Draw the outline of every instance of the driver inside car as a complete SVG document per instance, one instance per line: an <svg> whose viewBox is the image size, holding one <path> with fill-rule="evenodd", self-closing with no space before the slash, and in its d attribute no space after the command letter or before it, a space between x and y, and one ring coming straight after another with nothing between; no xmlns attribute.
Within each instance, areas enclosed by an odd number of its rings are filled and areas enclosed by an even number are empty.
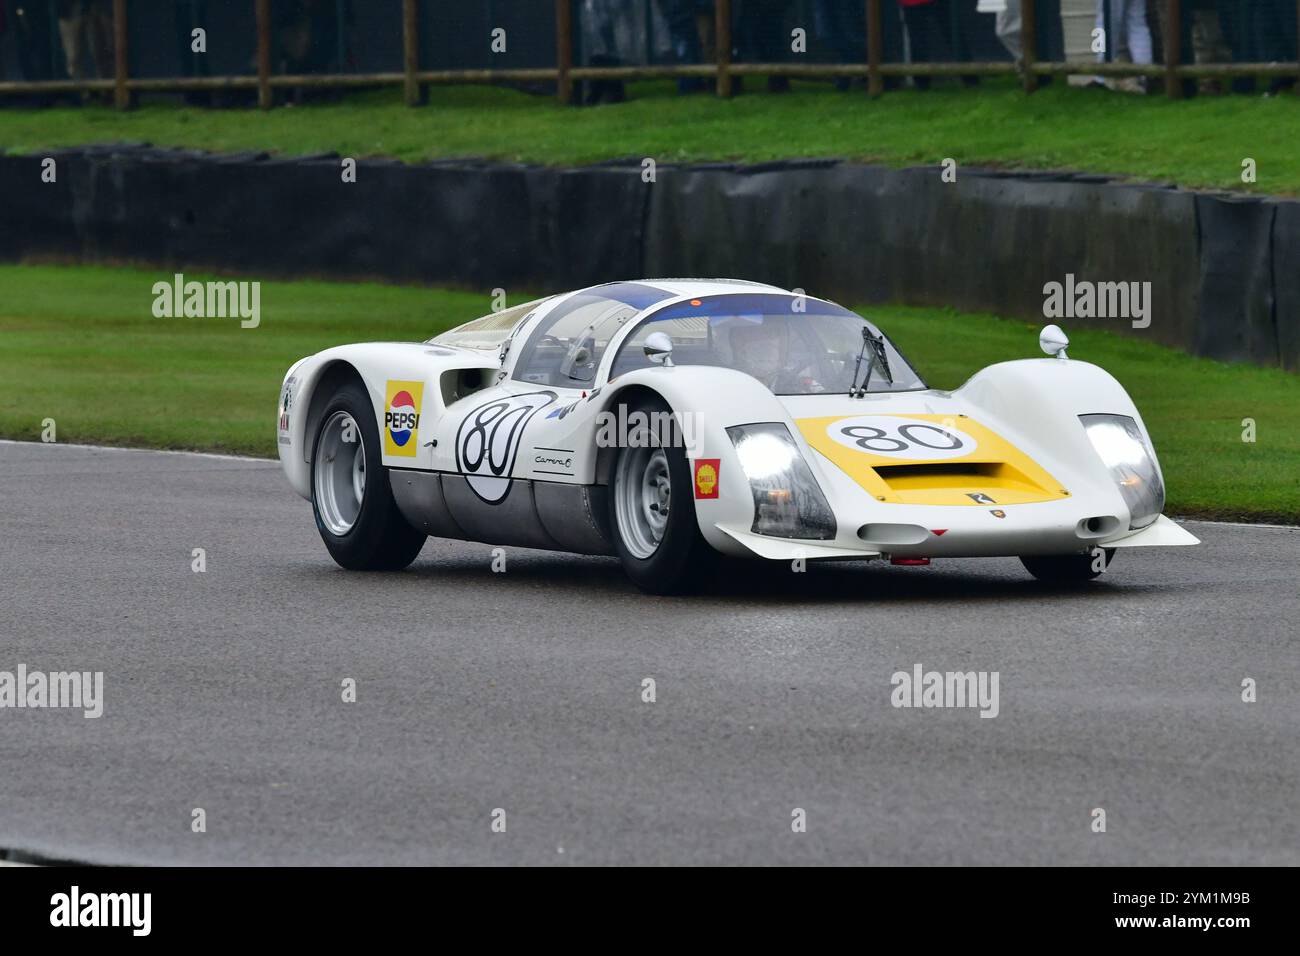
<svg viewBox="0 0 1300 956"><path fill-rule="evenodd" d="M761 320L755 324L734 328L730 333L730 341L735 367L757 379L776 394L821 392L826 390L814 377L811 363L801 361L794 357L789 334L783 323Z"/></svg>

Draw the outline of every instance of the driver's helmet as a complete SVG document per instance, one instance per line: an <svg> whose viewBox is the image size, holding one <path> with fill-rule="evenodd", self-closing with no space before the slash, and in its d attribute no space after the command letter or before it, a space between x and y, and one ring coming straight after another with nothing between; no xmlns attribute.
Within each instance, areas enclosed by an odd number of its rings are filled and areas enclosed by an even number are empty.
<svg viewBox="0 0 1300 956"><path fill-rule="evenodd" d="M785 332L780 322L775 320L766 320L761 316L753 316L751 321L737 323L730 329L729 340L734 362L739 369L761 380L767 380L782 370L785 348Z"/></svg>

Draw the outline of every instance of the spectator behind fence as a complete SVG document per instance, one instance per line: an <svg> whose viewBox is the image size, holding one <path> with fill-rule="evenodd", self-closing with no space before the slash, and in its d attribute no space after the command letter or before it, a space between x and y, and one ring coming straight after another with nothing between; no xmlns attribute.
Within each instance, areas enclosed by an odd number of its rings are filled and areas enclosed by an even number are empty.
<svg viewBox="0 0 1300 956"><path fill-rule="evenodd" d="M1237 0L1183 0L1180 37L1170 38L1167 26L1165 4L1160 0L1154 4L1158 34L1162 47L1172 42L1178 49L1178 61L1184 63L1198 63L1250 62L1258 60L1256 35L1250 6ZM1250 93L1256 89L1255 77L1235 77L1231 82L1233 92ZM1215 78L1206 78L1198 85L1201 92L1221 92L1221 82ZM1183 96L1192 96L1199 90L1196 80L1187 79L1182 82Z"/></svg>
<svg viewBox="0 0 1300 956"><path fill-rule="evenodd" d="M843 63L861 62L865 57L865 5L854 0L814 0L812 11L812 34L823 44L833 51L836 62ZM842 92L851 87L850 77L836 77L833 82L836 88Z"/></svg>
<svg viewBox="0 0 1300 956"><path fill-rule="evenodd" d="M1220 14L1216 0L1186 0L1184 17L1191 19L1190 42L1194 63L1221 63L1231 61L1232 55L1222 29ZM1222 82L1218 78L1208 77L1200 80L1197 88L1202 92L1216 94L1223 93ZM1156 0L1157 16L1163 17L1165 10L1163 0Z"/></svg>
<svg viewBox="0 0 1300 956"><path fill-rule="evenodd" d="M68 77L75 80L112 78L114 74L112 0L59 0L56 6L59 29Z"/></svg>
<svg viewBox="0 0 1300 956"><path fill-rule="evenodd" d="M785 31L785 16L791 0L735 0L734 27L734 55L737 60L750 62L777 63L788 61L790 53L790 34ZM772 74L767 79L767 91L778 93L788 91L790 82L788 75ZM735 92L743 92L743 77L736 77L732 85Z"/></svg>
<svg viewBox="0 0 1300 956"><path fill-rule="evenodd" d="M17 68L20 78L25 81L46 81L54 78L54 69L51 38L51 20L48 7L43 2L34 8L31 0L0 0L0 6L5 12L4 20L17 53ZM50 105L54 98L46 93L29 97L28 102L36 106Z"/></svg>
<svg viewBox="0 0 1300 956"><path fill-rule="evenodd" d="M1230 52L1232 62L1238 63L1258 61L1250 5L1236 0L1217 0L1216 5L1220 26ZM1252 77L1237 77L1232 80L1232 89L1238 93L1253 93L1256 88L1256 79ZM1189 41L1194 42L1194 36L1189 38L1184 26L1183 49L1185 63Z"/></svg>
<svg viewBox="0 0 1300 956"><path fill-rule="evenodd" d="M347 70L349 55L346 50L352 19L351 0L340 4L330 0L291 0L274 4L274 57L280 72L293 75L324 74ZM340 97L342 93L335 89L305 89L294 88L291 95L295 101L320 98L333 99ZM340 39L344 49L340 53Z"/></svg>
<svg viewBox="0 0 1300 956"><path fill-rule="evenodd" d="M958 58L953 40L953 11L950 7L951 0L898 0L903 16L911 51L911 60L915 63L941 62L946 63L957 62ZM932 78L922 75L913 75L913 81L918 90L929 90ZM961 82L967 86L978 85L978 78L972 75L964 75Z"/></svg>
<svg viewBox="0 0 1300 956"><path fill-rule="evenodd" d="M1181 36L1173 40L1179 51L1179 62L1214 63L1230 62L1231 56L1220 23L1217 0L1182 0ZM1162 59L1170 41L1164 0L1148 0L1148 20L1153 36L1153 43ZM1200 92L1217 93L1223 92L1218 78L1204 78L1199 83ZM1198 91L1197 81L1183 80L1182 86L1185 97L1193 95Z"/></svg>
<svg viewBox="0 0 1300 956"><path fill-rule="evenodd" d="M962 61L980 63L1004 61L1012 57L998 38L995 31L995 18L989 15L1004 7L1006 3L990 0L961 0L956 5L956 24L958 47L957 51Z"/></svg>
<svg viewBox="0 0 1300 956"><path fill-rule="evenodd" d="M995 35L1015 61L1019 64L1023 57L1023 45L1021 39L1021 13L1019 0L1002 0L1000 6L996 3L989 4L995 14Z"/></svg>
<svg viewBox="0 0 1300 956"><path fill-rule="evenodd" d="M866 29L865 4L857 0L814 0L812 10L814 36L833 51L838 63L860 63L866 60ZM883 3L881 12L882 58L884 62L902 62L904 58L903 28L899 8ZM834 82L837 89L846 91L851 85L848 77L837 77ZM898 77L883 77L884 88L896 89L900 82Z"/></svg>
<svg viewBox="0 0 1300 956"><path fill-rule="evenodd" d="M1064 39L1060 0L1035 0L1036 28L1036 57L1038 61L1062 61L1065 57ZM1005 0L1005 8L996 13L995 31L998 38L1023 71L1024 52L1022 34L1022 0ZM1052 76L1040 77L1040 83L1047 84L1052 83Z"/></svg>
<svg viewBox="0 0 1300 956"><path fill-rule="evenodd" d="M667 29L673 58L676 63L694 65L714 61L713 22L715 14L712 0L656 0ZM709 87L702 77L683 77L678 79L678 90L682 93L698 92Z"/></svg>
<svg viewBox="0 0 1300 956"><path fill-rule="evenodd" d="M1153 42L1146 15L1146 0L1097 0L1096 28L1103 31L1105 50L1097 54L1098 61L1129 62L1136 64L1151 64L1153 60ZM1134 77L1132 84L1117 82L1115 87L1146 92L1146 77ZM1098 76L1094 82L1105 86L1105 81Z"/></svg>
<svg viewBox="0 0 1300 956"><path fill-rule="evenodd" d="M641 16L629 16L627 0L582 0L576 10L581 61L584 65L613 67L645 62L647 52L652 59L660 57L670 59L677 55L665 17L664 9L659 3L648 6L650 24ZM621 102L625 97L624 85L620 79L587 80L581 86L580 101L587 105Z"/></svg>
<svg viewBox="0 0 1300 956"><path fill-rule="evenodd" d="M345 70L347 64L338 62L339 29L344 25L339 23L340 11L345 21L351 19L350 3L342 5L342 11L333 0L292 0L275 4L275 34L278 58L285 73L294 74L326 73Z"/></svg>
<svg viewBox="0 0 1300 956"><path fill-rule="evenodd" d="M1258 0L1255 10L1255 49L1265 62L1285 62L1294 63L1299 57L1297 30L1297 4L1292 0ZM1294 86L1297 80L1294 76L1272 78L1266 95L1275 95Z"/></svg>

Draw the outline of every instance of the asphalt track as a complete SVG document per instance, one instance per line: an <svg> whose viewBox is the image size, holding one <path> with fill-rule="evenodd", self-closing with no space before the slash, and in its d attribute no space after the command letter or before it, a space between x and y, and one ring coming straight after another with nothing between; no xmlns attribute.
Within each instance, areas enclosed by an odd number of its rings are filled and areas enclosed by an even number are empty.
<svg viewBox="0 0 1300 956"><path fill-rule="evenodd" d="M233 864L871 863L876 864L1300 864L1300 653L1300 530L1189 523L1202 547L1122 551L1107 578L1078 594L1043 588L1011 560L951 561L920 569L857 563L733 574L708 597L657 599L634 592L614 561L510 549L505 573L493 573L487 546L431 540L411 571L372 576L338 571L319 542L309 511L270 462L178 454L0 443L0 669L104 671L104 716L91 720L72 710L0 709L0 848L87 862ZM1000 715L988 720L969 709L895 709L890 675L920 663L925 669L1000 672ZM1258 702L1241 702L1244 677L1258 681ZM1106 833L1091 832L1092 809L1106 809ZM791 832L793 808L806 810L807 832ZM343 679L357 680L357 702L341 701ZM206 833L191 832L193 808L206 810ZM206 549L206 572L192 572L192 548ZM656 680L657 702L640 700L645 677ZM490 829L494 808L506 810L506 833Z"/></svg>

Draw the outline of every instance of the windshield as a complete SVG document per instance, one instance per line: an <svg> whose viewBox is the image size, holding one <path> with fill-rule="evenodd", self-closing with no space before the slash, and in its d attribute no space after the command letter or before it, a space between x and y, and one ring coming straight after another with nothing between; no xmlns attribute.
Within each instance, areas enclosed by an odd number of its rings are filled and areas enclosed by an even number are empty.
<svg viewBox="0 0 1300 956"><path fill-rule="evenodd" d="M848 392L853 386L860 353L863 357L856 385L861 386L874 355L870 347L863 353L863 328L880 335L879 330L860 316L834 304L794 295L745 293L707 296L671 305L647 317L624 342L614 360L609 379L652 364L642 351L646 338L654 332L665 332L673 342L672 362L676 365L712 365L741 371L757 379L777 395L791 395ZM871 393L924 389L924 382L886 337L883 343L889 374L877 362L866 390Z"/></svg>
<svg viewBox="0 0 1300 956"><path fill-rule="evenodd" d="M498 350L517 325L537 307L545 303L548 299L538 299L478 318L429 339L428 343L475 349Z"/></svg>

